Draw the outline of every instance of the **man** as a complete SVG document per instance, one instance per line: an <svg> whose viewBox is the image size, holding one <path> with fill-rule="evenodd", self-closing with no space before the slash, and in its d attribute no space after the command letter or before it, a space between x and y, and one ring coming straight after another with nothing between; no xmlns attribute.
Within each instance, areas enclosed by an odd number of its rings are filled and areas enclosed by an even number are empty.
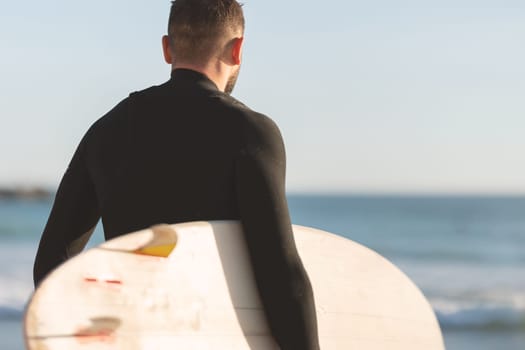
<svg viewBox="0 0 525 350"><path fill-rule="evenodd" d="M283 142L278 129L271 119L253 111L229 96L234 86L240 68L244 27L244 18L241 6L234 0L177 0L172 2L167 36L162 39L165 61L173 66L171 78L168 82L132 94L94 124L81 141L61 182L49 219L42 236L34 267L35 286L54 268L83 249L97 222L101 216L106 239L161 223L174 223L201 220L238 219L242 222L258 286L272 332L282 350L318 349L316 318L311 286L295 247L285 195L285 156Z"/></svg>

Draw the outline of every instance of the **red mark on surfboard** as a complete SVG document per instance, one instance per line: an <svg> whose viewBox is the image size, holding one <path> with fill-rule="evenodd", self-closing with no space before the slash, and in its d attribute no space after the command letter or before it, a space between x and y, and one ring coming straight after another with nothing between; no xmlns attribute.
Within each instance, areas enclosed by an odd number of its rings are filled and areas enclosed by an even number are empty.
<svg viewBox="0 0 525 350"><path fill-rule="evenodd" d="M74 335L74 336L78 343L82 344L86 344L96 342L114 343L116 339L114 330L110 329L105 329L97 330L96 332L92 331L88 328L80 328Z"/></svg>
<svg viewBox="0 0 525 350"><path fill-rule="evenodd" d="M94 284L102 286L119 286L123 285L123 283L120 279L108 278L87 277L85 277L83 281L90 284Z"/></svg>
<svg viewBox="0 0 525 350"><path fill-rule="evenodd" d="M111 317L101 317L97 318L90 319L90 326L79 327L77 331L74 334L75 339L81 344L85 344L90 343L97 342L114 343L116 339L116 329L120 327L121 322L119 319Z"/></svg>

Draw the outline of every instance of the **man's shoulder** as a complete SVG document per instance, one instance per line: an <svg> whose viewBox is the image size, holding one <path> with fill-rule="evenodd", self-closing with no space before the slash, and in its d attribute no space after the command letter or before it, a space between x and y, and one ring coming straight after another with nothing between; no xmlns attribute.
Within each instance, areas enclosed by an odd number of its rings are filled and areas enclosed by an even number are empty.
<svg viewBox="0 0 525 350"><path fill-rule="evenodd" d="M87 133L87 135L93 134L105 129L113 127L118 121L124 117L128 110L129 106L129 97L125 97L110 110L92 124Z"/></svg>
<svg viewBox="0 0 525 350"><path fill-rule="evenodd" d="M149 98L147 97L157 96L162 93L162 88L164 84L158 85L151 86L142 90L130 92L127 97L125 97L104 115L94 122L90 129L91 132L96 132L99 130L116 127L119 124L125 122L128 117L130 112L139 105L137 101Z"/></svg>
<svg viewBox="0 0 525 350"><path fill-rule="evenodd" d="M169 81L159 85L155 85L145 88L141 90L134 91L129 94L129 98L145 98L158 96L167 93L168 89L168 85Z"/></svg>
<svg viewBox="0 0 525 350"><path fill-rule="evenodd" d="M281 153L284 146L280 130L275 121L267 115L253 110L238 100L226 94L222 94L218 97L232 112L232 114L237 116L236 120L239 124L242 153L252 154L264 151L272 153Z"/></svg>
<svg viewBox="0 0 525 350"><path fill-rule="evenodd" d="M229 95L222 93L220 93L213 97L228 110L231 114L237 116L238 121L246 131L253 131L253 132L266 130L269 131L273 131L278 130L276 123L267 115L252 109L237 99Z"/></svg>

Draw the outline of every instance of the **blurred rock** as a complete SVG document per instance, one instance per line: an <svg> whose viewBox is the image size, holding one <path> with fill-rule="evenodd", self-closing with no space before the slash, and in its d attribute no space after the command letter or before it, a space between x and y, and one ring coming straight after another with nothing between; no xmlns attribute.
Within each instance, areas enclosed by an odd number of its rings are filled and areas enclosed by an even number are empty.
<svg viewBox="0 0 525 350"><path fill-rule="evenodd" d="M46 189L38 187L19 187L17 188L0 188L0 199L13 199L36 200L44 200L49 198L52 196L52 192Z"/></svg>

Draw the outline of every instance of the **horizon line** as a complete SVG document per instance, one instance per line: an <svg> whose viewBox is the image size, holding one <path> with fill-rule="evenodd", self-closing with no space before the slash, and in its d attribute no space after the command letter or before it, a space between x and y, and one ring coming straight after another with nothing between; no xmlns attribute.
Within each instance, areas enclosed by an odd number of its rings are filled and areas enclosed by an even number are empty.
<svg viewBox="0 0 525 350"><path fill-rule="evenodd" d="M357 190L343 189L339 190L329 189L291 189L286 191L286 196L304 196L337 197L464 197L525 198L525 190L520 190L513 191L505 190L498 191L494 190L418 190ZM0 184L0 199L5 198L21 198L34 196L37 197L54 196L59 188L54 186L38 185L4 185Z"/></svg>

